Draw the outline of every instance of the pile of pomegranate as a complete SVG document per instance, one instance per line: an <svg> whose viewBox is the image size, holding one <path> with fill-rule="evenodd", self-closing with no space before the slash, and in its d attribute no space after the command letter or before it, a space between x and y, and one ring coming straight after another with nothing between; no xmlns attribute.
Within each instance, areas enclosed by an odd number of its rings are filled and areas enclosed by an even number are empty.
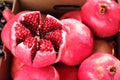
<svg viewBox="0 0 120 80"><path fill-rule="evenodd" d="M39 11L22 11L15 15L8 9L4 9L3 14L4 18L8 21L7 22L3 28L1 34L1 38L3 43L5 47L9 49L9 50L13 56L13 58L11 68L11 75L13 79L14 80L120 80L120 61L116 56L115 46L115 42L113 38L118 32L119 34L120 26L120 5L114 0L87 0L80 10L76 10L67 12L63 14L60 18L56 18L56 17L50 14L46 15Z"/></svg>

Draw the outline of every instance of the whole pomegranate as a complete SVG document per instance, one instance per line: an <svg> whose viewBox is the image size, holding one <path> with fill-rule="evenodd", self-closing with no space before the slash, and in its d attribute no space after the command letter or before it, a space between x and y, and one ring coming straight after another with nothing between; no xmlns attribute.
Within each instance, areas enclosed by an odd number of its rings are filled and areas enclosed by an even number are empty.
<svg viewBox="0 0 120 80"><path fill-rule="evenodd" d="M120 80L120 75L119 77L120 73L120 61L114 56L108 53L104 52L97 52L82 62L79 68L78 74L79 80Z"/></svg>
<svg viewBox="0 0 120 80"><path fill-rule="evenodd" d="M1 34L2 40L5 46L11 51L13 55L23 61L26 65L36 67L42 67L47 66L51 64L53 64L61 60L62 57L62 61L69 61L70 66L71 65L75 65L80 64L81 61L91 54L93 46L93 39L91 31L88 28L78 21L73 19L69 20L68 21L68 24L70 25L66 25L67 21L66 20L61 21L54 17L48 14L45 18L41 18L41 14L40 11L23 11L14 16L13 18L9 20L3 29ZM63 55L65 55L70 52L71 53L66 56L69 57L71 58L65 58L67 57ZM76 57L76 56L78 57L74 60L72 59ZM71 21L74 23L70 23L69 21ZM74 44L73 41L73 40L75 41ZM79 43L79 46L75 46L78 45ZM71 44L72 42L73 44L72 45ZM84 53L84 55L81 54ZM74 56L69 56L72 55ZM81 53L80 51L81 49Z"/></svg>
<svg viewBox="0 0 120 80"><path fill-rule="evenodd" d="M74 10L67 12L63 14L60 18L62 21L62 19L71 18L76 19L80 21L81 21L81 15L80 10Z"/></svg>
<svg viewBox="0 0 120 80"><path fill-rule="evenodd" d="M67 18L69 19L63 19L61 20L64 25L65 25L67 34L66 39L66 43L65 43L63 48L62 50L62 54L61 54L62 56L60 61L68 65L76 65L80 64L83 60L92 54L94 40L93 42L93 36L90 29L85 25L81 22L79 20L73 19Z"/></svg>
<svg viewBox="0 0 120 80"><path fill-rule="evenodd" d="M11 73L13 80L60 80L59 77L59 75L56 69L52 66L48 66L40 68L36 68L32 67L26 65L17 58L14 57L13 60L12 65L11 69L12 67L11 72Z"/></svg>
<svg viewBox="0 0 120 80"><path fill-rule="evenodd" d="M105 38L105 37L109 37L115 35L118 31L120 26L119 22L120 24L120 8L118 4L115 0L87 0L87 2L82 6L81 11L81 18L82 22L89 26L93 32L95 36Z"/></svg>

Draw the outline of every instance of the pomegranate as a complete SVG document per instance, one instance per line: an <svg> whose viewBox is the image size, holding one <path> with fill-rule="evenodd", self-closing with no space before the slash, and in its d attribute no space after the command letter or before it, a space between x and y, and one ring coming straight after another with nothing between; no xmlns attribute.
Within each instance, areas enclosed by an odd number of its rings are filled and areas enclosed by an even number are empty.
<svg viewBox="0 0 120 80"><path fill-rule="evenodd" d="M2 12L3 15L6 20L7 21L8 21L14 17L14 15L10 9L6 7L5 8Z"/></svg>
<svg viewBox="0 0 120 80"><path fill-rule="evenodd" d="M61 20L64 25L65 25L67 34L66 39L66 43L65 43L63 48L62 51L62 56L60 61L68 65L77 65L81 63L84 59L91 55L93 48L93 44L94 40L93 42L93 37L91 32L89 28L81 22L79 20L73 19L64 19L62 20Z"/></svg>
<svg viewBox="0 0 120 80"><path fill-rule="evenodd" d="M55 67L59 74L60 80L78 80L78 72L79 66L68 66L62 63L59 63L55 64Z"/></svg>
<svg viewBox="0 0 120 80"><path fill-rule="evenodd" d="M114 35L118 32L120 24L119 25L120 20L119 15L120 17L120 8L117 2L113 0L87 0L87 2L82 6L81 13L81 18L82 22L89 26L93 32L94 35L98 37L103 37L101 38L109 37Z"/></svg>
<svg viewBox="0 0 120 80"><path fill-rule="evenodd" d="M79 68L78 74L79 80L120 80L120 75L119 77L120 73L120 61L114 56L106 52L97 52L82 62Z"/></svg>
<svg viewBox="0 0 120 80"><path fill-rule="evenodd" d="M26 65L17 58L14 57L13 59L12 68L11 72L13 80L60 80L59 77L59 75L56 69L52 66L48 66L40 68L34 68Z"/></svg>
<svg viewBox="0 0 120 80"><path fill-rule="evenodd" d="M51 15L47 15L44 21L42 21L40 12L38 11L25 11L18 13L16 16L9 21L8 22L3 29L2 32L1 37L2 35L2 40L5 46L11 51L13 55L21 60L28 65L30 65L36 67L41 67L49 65L54 63L57 57L58 48L62 42L62 31L64 31L60 29L62 29L62 23L58 20L52 16ZM6 33L7 32L9 33Z"/></svg>
<svg viewBox="0 0 120 80"><path fill-rule="evenodd" d="M81 17L80 12L79 10L73 10L68 12L67 12L63 14L60 18L61 20L64 19L69 18L73 18L78 20L81 21Z"/></svg>
<svg viewBox="0 0 120 80"><path fill-rule="evenodd" d="M68 52L70 52L70 55L74 55L74 56L69 58L70 65L75 65L80 64L81 61L86 57L91 54L93 46L93 39L92 34L88 28L83 26L79 21L72 19L70 21L74 20L73 21L73 23L68 26L66 26L60 21L54 17L48 14L45 18L41 18L41 13L38 11L23 11L14 16L12 19L10 19L3 29L2 32L1 37L2 35L2 40L5 46L11 51L13 55L23 61L26 65L34 67L42 67L50 65L60 61L61 57L63 57ZM73 41L73 40L77 41L71 46L71 44ZM73 61L72 61L75 56L78 56L75 60ZM81 55L82 51L85 55L81 56L82 54ZM66 20L64 20L62 21L67 23ZM76 44L81 44L78 46L76 46ZM82 49L81 53L78 51ZM79 24L74 24L74 22L78 23ZM61 60L64 61L65 57ZM74 47L77 47L75 50ZM83 42L81 41L83 38ZM78 55L78 54L80 54L79 57ZM82 30L83 32L80 31ZM68 62L67 58L66 59ZM63 53L64 55L62 55ZM68 22L69 24L69 21ZM69 27L70 26L72 27ZM6 33L7 32L9 33ZM82 59L79 59L80 58Z"/></svg>

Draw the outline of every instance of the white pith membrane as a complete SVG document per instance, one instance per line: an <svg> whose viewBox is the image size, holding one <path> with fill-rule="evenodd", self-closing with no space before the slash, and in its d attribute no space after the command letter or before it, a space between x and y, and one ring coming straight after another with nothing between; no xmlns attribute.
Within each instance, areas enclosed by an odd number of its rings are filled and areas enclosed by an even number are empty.
<svg viewBox="0 0 120 80"><path fill-rule="evenodd" d="M64 30L60 29L61 33L62 32L61 36L62 38L59 48L60 49L56 51L54 48L52 51L42 51L38 49L33 53L31 52L33 48L33 46L36 44L33 44L31 48L28 48L25 44L24 46L24 41L22 41L18 43L16 41L16 32L15 28L17 24L23 24L19 21L21 20L22 21L24 20L24 16L28 14L31 15L29 14L37 12L39 15L39 20L40 20L38 25L39 27L37 28L40 28L44 23L45 22L41 22L41 15L39 11L34 11L30 12L27 12L21 15L18 19L18 21L15 21L13 25L11 31L12 29L11 34L12 35L11 38L12 38L11 43L13 43L11 46L11 48L14 48L10 50L13 50L11 51L14 55L15 56L19 58L24 61L25 58L25 63L28 63L28 65L29 65L33 64L31 65L36 66L37 63L39 68L39 65L44 66L51 64L52 64L59 61L60 59L61 53L61 49L64 47L65 41L66 32ZM40 34L39 31L36 31L36 35L32 35L32 37L36 37L38 42L37 43L36 49L37 48L39 48L40 44L41 43L39 43L42 37L38 34ZM63 25L59 20L58 20L52 16L51 15L47 15L46 18L48 18L46 19L51 18L61 25L61 29ZM50 33L52 31L49 31L49 32L44 35L46 35ZM51 57L51 59L48 58ZM24 23L23 25L25 26ZM51 30L54 31L56 30ZM40 58L43 57L45 58ZM53 43L52 45L54 45ZM32 62L30 63L28 62ZM39 63L40 62L42 63Z"/></svg>

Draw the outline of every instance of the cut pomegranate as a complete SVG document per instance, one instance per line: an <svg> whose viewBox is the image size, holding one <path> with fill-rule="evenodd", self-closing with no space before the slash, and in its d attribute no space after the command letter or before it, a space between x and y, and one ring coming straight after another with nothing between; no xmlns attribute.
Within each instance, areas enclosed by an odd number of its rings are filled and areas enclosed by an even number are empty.
<svg viewBox="0 0 120 80"><path fill-rule="evenodd" d="M38 11L25 11L18 14L11 20L6 24L5 29L3 29L2 34L3 39L2 39L5 44L5 45L13 54L15 56L24 62L28 65L31 65L35 67L41 67L46 66L52 64L56 62L56 59L58 55L59 48L63 41L62 40L62 26L63 24L58 20L52 16L51 15L47 15L44 21L42 21L40 12ZM10 34L6 34L7 38L7 40L4 36L6 31L10 32L8 33ZM7 29L8 27L9 29L9 30ZM59 61L58 59L57 61Z"/></svg>

